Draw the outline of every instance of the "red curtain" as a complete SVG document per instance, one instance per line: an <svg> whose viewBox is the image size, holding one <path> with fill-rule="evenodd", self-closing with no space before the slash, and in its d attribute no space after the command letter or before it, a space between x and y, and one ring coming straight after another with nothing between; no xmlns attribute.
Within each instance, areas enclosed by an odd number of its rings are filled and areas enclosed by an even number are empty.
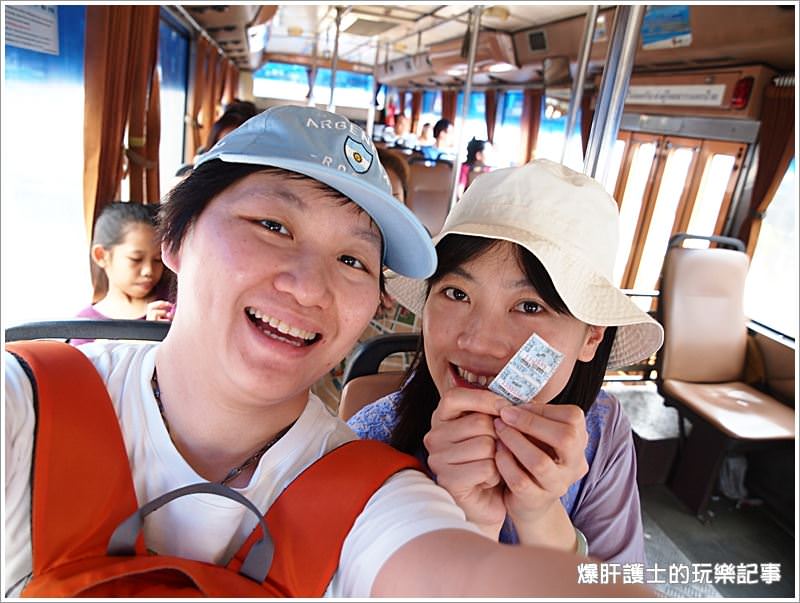
<svg viewBox="0 0 800 603"><path fill-rule="evenodd" d="M761 123L758 154L758 166L753 188L749 212L739 230L739 238L746 243L748 255L752 256L758 236L764 213L772 200L794 154L795 111L795 99L794 82L788 86L777 86L771 83L766 89L761 111Z"/></svg>
<svg viewBox="0 0 800 603"><path fill-rule="evenodd" d="M442 98L441 102L442 110L442 118L448 120L452 123L455 123L456 116L457 94L456 90L445 90L441 92Z"/></svg>
<svg viewBox="0 0 800 603"><path fill-rule="evenodd" d="M149 160L146 151L148 141L146 133L153 130L149 119L160 120L160 115L149 111L150 97L153 92L153 79L157 77L156 63L158 42L159 14L159 6L141 6L131 21L131 33L134 43L132 47L134 51L130 57L133 83L128 120L128 143L126 151L128 166L130 201L141 203L145 201L145 175L147 171L157 167L158 157L154 158L155 162Z"/></svg>
<svg viewBox="0 0 800 603"><path fill-rule="evenodd" d="M416 133L421 113L423 92L420 90L412 92L411 107L411 122L410 133Z"/></svg>
<svg viewBox="0 0 800 603"><path fill-rule="evenodd" d="M84 130L84 176L83 181L84 215L87 237L91 241L96 218L107 204L119 199L119 189L123 174L124 133L130 119L129 131L133 150L142 156L142 163L132 162L139 200L143 200L141 173L147 162L145 151L151 134L157 138L154 128L158 116L147 117L148 94L154 94L152 82L157 45L158 7L145 5L88 5L86 15Z"/></svg>
<svg viewBox="0 0 800 603"><path fill-rule="evenodd" d="M484 91L485 101L485 116L487 131L487 138L489 142L493 142L496 122L497 104L497 90L492 89L488 89Z"/></svg>
<svg viewBox="0 0 800 603"><path fill-rule="evenodd" d="M592 95L588 94L584 91L581 102L581 138L584 158L587 150L594 112L592 106Z"/></svg>
<svg viewBox="0 0 800 603"><path fill-rule="evenodd" d="M528 89L524 90L523 107L520 127L521 133L520 148L522 153L520 157L520 163L523 164L528 162L532 159L536 146L541 119L541 108L543 91L539 89Z"/></svg>
<svg viewBox="0 0 800 603"><path fill-rule="evenodd" d="M212 49L208 41L202 36L197 39L196 44L194 75L194 83L191 95L191 112L189 116L190 135L188 140L186 161L192 161L202 143L199 120L199 116L203 105L204 94L207 84L208 60Z"/></svg>

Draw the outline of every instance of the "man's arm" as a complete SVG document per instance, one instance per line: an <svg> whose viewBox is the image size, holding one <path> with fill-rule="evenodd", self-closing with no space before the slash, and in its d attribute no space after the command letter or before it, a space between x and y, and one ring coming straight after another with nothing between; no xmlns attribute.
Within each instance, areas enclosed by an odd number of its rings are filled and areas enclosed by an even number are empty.
<svg viewBox="0 0 800 603"><path fill-rule="evenodd" d="M372 596L401 596L405 597L428 596L527 597L622 597L653 598L655 593L641 585L603 584L579 584L578 564L595 561L550 549L499 544L477 534L463 530L440 530L422 535L408 542L387 560L378 573L372 587Z"/></svg>

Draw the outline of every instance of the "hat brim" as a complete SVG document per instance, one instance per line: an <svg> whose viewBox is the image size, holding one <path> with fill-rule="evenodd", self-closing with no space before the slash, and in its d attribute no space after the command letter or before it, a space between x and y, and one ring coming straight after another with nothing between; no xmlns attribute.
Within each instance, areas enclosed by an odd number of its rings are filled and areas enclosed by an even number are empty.
<svg viewBox="0 0 800 603"><path fill-rule="evenodd" d="M437 258L429 233L409 209L396 199L378 188L344 172L308 162L290 159L283 157L255 156L242 153L217 152L211 157L203 157L203 162L214 157L231 163L257 164L279 168L302 174L323 183L346 196L363 209L372 219L381 231L385 248L383 263L394 272L413 278L426 278L435 272Z"/></svg>
<svg viewBox="0 0 800 603"><path fill-rule="evenodd" d="M577 278L566 281L553 278L554 286L573 315L584 323L599 326L616 326L617 330L608 363L608 369L619 369L649 359L663 344L663 327L640 308L624 293L603 277L588 271L583 274L573 266L573 274L578 273ZM386 289L394 299L421 318L427 294L427 281L389 273L386 279ZM536 250L525 245L542 263L550 275L557 271L551 271L551 264L555 261L564 261L564 250L552 249L548 250L546 242L535 246ZM477 233L462 227L446 234L458 233L519 242L517 238ZM433 239L437 243L446 235ZM557 260L553 260L553 254L560 254Z"/></svg>

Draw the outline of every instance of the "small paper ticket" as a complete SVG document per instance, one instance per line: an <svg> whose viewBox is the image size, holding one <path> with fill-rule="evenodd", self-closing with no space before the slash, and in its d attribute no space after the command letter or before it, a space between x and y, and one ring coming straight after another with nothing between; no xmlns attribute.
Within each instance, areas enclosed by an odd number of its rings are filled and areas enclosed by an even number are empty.
<svg viewBox="0 0 800 603"><path fill-rule="evenodd" d="M529 402L542 388L553 374L563 358L563 354L551 347L540 337L534 333L520 348L488 386L490 390L507 399L512 403L517 405Z"/></svg>

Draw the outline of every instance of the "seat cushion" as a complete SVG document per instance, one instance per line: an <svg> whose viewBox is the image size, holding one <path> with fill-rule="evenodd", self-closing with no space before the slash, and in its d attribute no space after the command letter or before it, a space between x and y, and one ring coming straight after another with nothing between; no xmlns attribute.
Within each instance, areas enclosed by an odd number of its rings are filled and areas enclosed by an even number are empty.
<svg viewBox="0 0 800 603"><path fill-rule="evenodd" d="M662 382L662 391L665 396L681 403L730 437L743 440L776 440L793 439L795 435L795 418L794 409L742 382L736 382L704 384L692 383L670 379Z"/></svg>

